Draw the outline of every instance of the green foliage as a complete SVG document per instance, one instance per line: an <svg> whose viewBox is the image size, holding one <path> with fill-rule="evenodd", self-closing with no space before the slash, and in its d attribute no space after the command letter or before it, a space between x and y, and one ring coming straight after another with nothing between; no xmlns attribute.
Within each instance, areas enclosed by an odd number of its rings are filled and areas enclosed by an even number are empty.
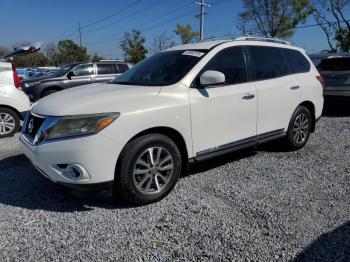
<svg viewBox="0 0 350 262"><path fill-rule="evenodd" d="M80 62L84 62L89 61L89 54L88 56L86 47L81 47L75 43L71 40L63 40L59 41L58 46L57 63L61 65L69 63Z"/></svg>
<svg viewBox="0 0 350 262"><path fill-rule="evenodd" d="M46 56L43 53L39 52L35 52L37 53L32 53L27 55L19 56L15 57L13 60L13 64L17 67L34 67L45 66L48 64L48 60Z"/></svg>
<svg viewBox="0 0 350 262"><path fill-rule="evenodd" d="M343 52L349 52L350 50L350 30L348 30L344 28L341 28L337 30L335 40L336 38L338 48Z"/></svg>
<svg viewBox="0 0 350 262"><path fill-rule="evenodd" d="M141 34L141 32L137 30L134 30L130 33L126 32L123 37L121 41L120 46L123 51L125 60L131 62L135 64L145 59L148 52L144 45L146 40L145 39Z"/></svg>
<svg viewBox="0 0 350 262"><path fill-rule="evenodd" d="M104 57L100 56L96 53L92 56L91 61L92 62L97 62L104 59Z"/></svg>
<svg viewBox="0 0 350 262"><path fill-rule="evenodd" d="M187 44L198 40L199 34L199 32L192 31L192 28L190 24L185 25L177 24L176 27L175 34L179 36L183 44Z"/></svg>
<svg viewBox="0 0 350 262"><path fill-rule="evenodd" d="M250 27L249 32L267 37L290 38L294 33L296 26L301 23L305 23L306 19L310 14L311 12L308 5L309 0L243 0L243 6L244 10L239 14L241 22L245 27Z"/></svg>

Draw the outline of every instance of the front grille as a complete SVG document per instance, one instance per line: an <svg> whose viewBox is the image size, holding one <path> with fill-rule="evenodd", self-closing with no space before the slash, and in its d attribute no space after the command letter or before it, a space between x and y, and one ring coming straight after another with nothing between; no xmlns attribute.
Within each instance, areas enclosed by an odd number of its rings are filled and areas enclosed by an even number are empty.
<svg viewBox="0 0 350 262"><path fill-rule="evenodd" d="M35 136L42 125L45 119L44 117L40 117L32 114L31 112L30 115L26 123L25 130L26 136L32 139L30 140L34 140Z"/></svg>

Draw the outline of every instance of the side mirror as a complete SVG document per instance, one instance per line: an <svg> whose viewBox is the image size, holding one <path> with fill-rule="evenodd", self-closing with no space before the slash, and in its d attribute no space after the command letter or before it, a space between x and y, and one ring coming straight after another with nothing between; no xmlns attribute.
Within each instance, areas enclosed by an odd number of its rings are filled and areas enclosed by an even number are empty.
<svg viewBox="0 0 350 262"><path fill-rule="evenodd" d="M208 86L224 84L226 79L224 74L218 71L210 70L206 71L200 76L200 86Z"/></svg>
<svg viewBox="0 0 350 262"><path fill-rule="evenodd" d="M68 72L67 77L70 81L73 75L74 77L74 72L73 71L69 71L71 72Z"/></svg>

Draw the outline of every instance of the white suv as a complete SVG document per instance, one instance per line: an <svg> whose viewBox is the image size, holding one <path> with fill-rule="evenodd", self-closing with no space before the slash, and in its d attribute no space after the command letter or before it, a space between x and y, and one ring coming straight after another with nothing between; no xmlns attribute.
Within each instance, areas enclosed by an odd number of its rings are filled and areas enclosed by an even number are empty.
<svg viewBox="0 0 350 262"><path fill-rule="evenodd" d="M144 204L159 200L171 191L190 161L198 161L246 147L252 146L275 139L283 139L289 149L294 150L304 147L323 109L322 78L303 50L277 40L253 38L240 38L235 40L225 40L205 42L174 47L153 56L140 63L110 83L88 85L61 92L45 98L33 105L31 113L27 115L23 132L20 138L23 150L26 155L44 176L56 183L69 187L75 192L115 192L134 204Z"/></svg>
<svg viewBox="0 0 350 262"><path fill-rule="evenodd" d="M19 89L21 84L18 75L14 66L10 63L0 62L0 139L6 137L13 136L19 130L20 126L20 121L24 119L25 112L30 110L30 103L28 98L26 94Z"/></svg>

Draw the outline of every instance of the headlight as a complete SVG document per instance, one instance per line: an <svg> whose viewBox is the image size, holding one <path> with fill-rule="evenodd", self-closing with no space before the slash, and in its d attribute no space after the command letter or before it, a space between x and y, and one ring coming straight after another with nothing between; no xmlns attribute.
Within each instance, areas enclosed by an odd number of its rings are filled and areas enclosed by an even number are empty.
<svg viewBox="0 0 350 262"><path fill-rule="evenodd" d="M24 84L25 87L28 88L32 86L33 86L37 85L41 83L40 81L36 81L32 82L29 82Z"/></svg>
<svg viewBox="0 0 350 262"><path fill-rule="evenodd" d="M45 135L44 140L64 138L85 135L97 134L98 133L108 126L115 120L119 117L120 113L103 113L101 114L88 115L72 116L60 117L54 125L48 130L47 130Z"/></svg>

